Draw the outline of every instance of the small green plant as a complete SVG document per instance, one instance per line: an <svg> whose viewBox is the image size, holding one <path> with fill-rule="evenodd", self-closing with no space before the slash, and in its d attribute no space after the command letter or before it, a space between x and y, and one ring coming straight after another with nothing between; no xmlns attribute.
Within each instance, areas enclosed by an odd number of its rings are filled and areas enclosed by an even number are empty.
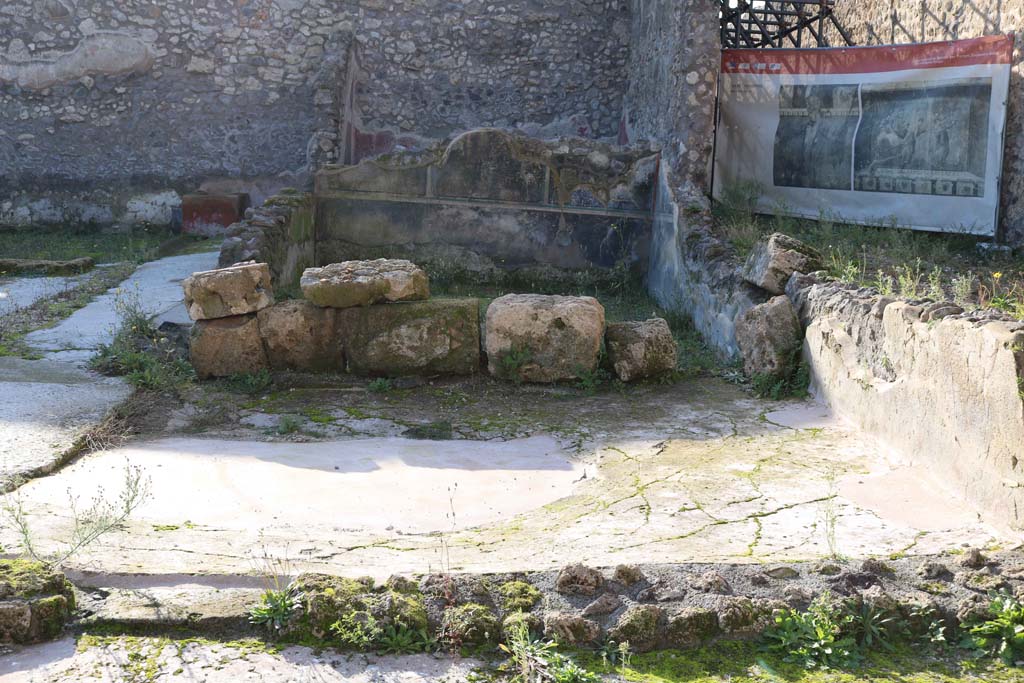
<svg viewBox="0 0 1024 683"><path fill-rule="evenodd" d="M781 375L764 374L751 377L751 385L756 396L775 401L783 400L789 398L805 398L809 395L809 391L811 379L810 370L806 363L800 361L795 364L795 368L792 372Z"/></svg>
<svg viewBox="0 0 1024 683"><path fill-rule="evenodd" d="M133 386L154 391L165 392L179 391L195 378L193 369L180 351L153 324L147 312L143 309L139 292L119 292L115 299L114 308L119 321L111 344L102 344L90 362L92 369L105 374L125 377Z"/></svg>
<svg viewBox="0 0 1024 683"><path fill-rule="evenodd" d="M277 428L274 431L275 434L282 436L294 434L301 430L302 424L298 418L292 415L284 415L280 417Z"/></svg>
<svg viewBox="0 0 1024 683"><path fill-rule="evenodd" d="M303 608L301 598L293 594L289 587L269 589L264 592L259 603L249 609L249 622L255 625L266 628L272 635L278 635Z"/></svg>
<svg viewBox="0 0 1024 683"><path fill-rule="evenodd" d="M331 625L330 629L342 646L361 651L370 649L381 637L382 631L375 617L367 611L354 611L345 614Z"/></svg>
<svg viewBox="0 0 1024 683"><path fill-rule="evenodd" d="M48 553L41 551L37 546L29 514L19 493L3 503L3 511L19 537L23 553L26 557L49 567L59 567L80 551L96 542L99 538L121 527L133 513L149 498L151 481L138 466L125 464L122 486L116 498L108 500L103 489L99 487L88 507L82 509L78 498L70 494L68 507L72 521L72 527L67 539L61 541L54 552Z"/></svg>
<svg viewBox="0 0 1024 683"><path fill-rule="evenodd" d="M978 619L969 625L961 645L981 655L990 655L999 657L1006 665L1013 666L1024 660L1024 604L1008 593L1000 593L992 596L988 611L988 619Z"/></svg>
<svg viewBox="0 0 1024 683"><path fill-rule="evenodd" d="M850 631L858 647L862 650L881 648L889 652L895 651L894 641L901 624L899 620L892 614L868 602L863 602L851 612Z"/></svg>
<svg viewBox="0 0 1024 683"><path fill-rule="evenodd" d="M974 297L975 279L972 274L955 275L951 281L954 303L962 307L968 307L972 302Z"/></svg>
<svg viewBox="0 0 1024 683"><path fill-rule="evenodd" d="M906 264L902 264L896 267L897 278L899 285L900 295L905 298L912 299L918 298L920 294L923 275L922 270L922 262L920 258L917 258L913 266Z"/></svg>
<svg viewBox="0 0 1024 683"><path fill-rule="evenodd" d="M598 675L583 668L572 659L557 652L557 645L554 641L532 639L524 622L515 622L507 631L505 643L499 644L499 649L509 656L509 664L512 671L511 680L515 683L536 683L540 681L549 681L553 683L599 683L601 679Z"/></svg>
<svg viewBox="0 0 1024 683"><path fill-rule="evenodd" d="M501 356L499 361L503 375L518 383L522 381L521 370L533 360L533 353L527 348L519 348L513 347Z"/></svg>
<svg viewBox="0 0 1024 683"><path fill-rule="evenodd" d="M881 270L877 270L876 279L874 284L879 293L883 296L891 297L895 295L896 283L895 279L892 275L888 274Z"/></svg>
<svg viewBox="0 0 1024 683"><path fill-rule="evenodd" d="M617 642L611 638L602 643L597 650L597 654L601 658L602 666L606 669L617 667L624 668L629 668L633 655L629 641Z"/></svg>
<svg viewBox="0 0 1024 683"><path fill-rule="evenodd" d="M394 654L398 655L435 652L438 648L438 642L429 632L426 628L414 629L401 624L387 626L380 632L377 643L380 651L385 654Z"/></svg>
<svg viewBox="0 0 1024 683"><path fill-rule="evenodd" d="M610 381L610 376L607 371L599 367L593 370L581 367L576 368L577 384L577 388L589 395L593 395L605 384Z"/></svg>
<svg viewBox="0 0 1024 683"><path fill-rule="evenodd" d="M928 276L928 283L927 296L937 302L946 300L945 290L942 283L943 277L942 267L936 266L930 272Z"/></svg>
<svg viewBox="0 0 1024 683"><path fill-rule="evenodd" d="M273 378L270 372L266 369L262 369L252 373L239 373L231 375L227 379L227 386L233 391L253 395L264 392L272 386L273 382Z"/></svg>
<svg viewBox="0 0 1024 683"><path fill-rule="evenodd" d="M916 605L910 609L905 631L914 641L937 650L945 650L949 644L946 637L947 629L945 622L934 606L928 605Z"/></svg>
<svg viewBox="0 0 1024 683"><path fill-rule="evenodd" d="M388 378L377 378L368 383L367 390L372 393L383 394L391 392L394 387L393 381Z"/></svg>
<svg viewBox="0 0 1024 683"><path fill-rule="evenodd" d="M807 669L830 669L848 666L857 660L857 642L851 631L853 616L845 613L833 602L831 595L826 593L813 601L807 611L783 610L777 613L772 624L764 633L766 651L780 655L786 662L798 664Z"/></svg>

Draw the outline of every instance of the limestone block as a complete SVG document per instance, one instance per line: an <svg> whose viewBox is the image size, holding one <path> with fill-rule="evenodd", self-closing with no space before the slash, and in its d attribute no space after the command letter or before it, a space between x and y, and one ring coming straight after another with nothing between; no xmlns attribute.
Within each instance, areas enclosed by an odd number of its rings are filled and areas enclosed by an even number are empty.
<svg viewBox="0 0 1024 683"><path fill-rule="evenodd" d="M260 333L256 314L249 314L226 318L198 321L193 328L190 341L190 349L191 361L199 378L224 377L235 374L252 373L268 368L268 363Z"/></svg>
<svg viewBox="0 0 1024 683"><path fill-rule="evenodd" d="M371 261L351 261L305 270L300 283L305 298L322 307L343 308L372 305L376 303L425 300L429 298L429 281L426 273L413 263L403 260L378 259Z"/></svg>
<svg viewBox="0 0 1024 683"><path fill-rule="evenodd" d="M223 318L256 312L274 303L270 272L267 264L244 263L216 270L195 273L184 281L185 303L192 320L207 320Z"/></svg>
<svg viewBox="0 0 1024 683"><path fill-rule="evenodd" d="M30 603L20 600L9 600L0 602L0 642L8 642L25 643L31 639L32 613Z"/></svg>
<svg viewBox="0 0 1024 683"><path fill-rule="evenodd" d="M611 362L619 379L625 382L643 378L653 377L674 371L677 366L677 346L667 322L659 317L645 321L614 323L608 325L606 334L607 350Z"/></svg>
<svg viewBox="0 0 1024 683"><path fill-rule="evenodd" d="M592 297L528 295L508 295L495 300L488 308L486 319L486 347L490 373L498 377L515 378L530 382L547 383L577 378L581 372L592 372L597 367L605 325L604 307Z"/></svg>
<svg viewBox="0 0 1024 683"><path fill-rule="evenodd" d="M258 315L259 330L266 352L269 365L274 369L308 371L344 371L345 367L343 344L335 324L335 309L321 308L307 301L291 300L261 310Z"/></svg>
<svg viewBox="0 0 1024 683"><path fill-rule="evenodd" d="M821 257L814 249L793 238L780 233L775 233L766 241L755 246L744 267L742 275L745 280L776 295L783 294L788 281L793 272L810 273L821 269Z"/></svg>
<svg viewBox="0 0 1024 683"><path fill-rule="evenodd" d="M370 306L336 311L336 326L344 345L349 371L359 375L382 376L427 375L466 375L478 372L480 367L480 340L479 299L436 299L430 301Z"/></svg>
<svg viewBox="0 0 1024 683"><path fill-rule="evenodd" d="M559 612L550 612L545 615L544 622L544 635L566 645L578 645L590 643L597 641L601 634L601 628L598 623L575 614Z"/></svg>
<svg viewBox="0 0 1024 683"><path fill-rule="evenodd" d="M745 372L750 376L765 375L784 375L791 370L795 354L802 341L802 328L790 300L785 296L777 296L766 303L755 306L739 316L736 321L736 336L744 361Z"/></svg>
<svg viewBox="0 0 1024 683"><path fill-rule="evenodd" d="M0 560L0 643L15 643L28 644L52 639L59 636L70 617L75 605L73 588L62 573L49 569L40 563L18 559Z"/></svg>

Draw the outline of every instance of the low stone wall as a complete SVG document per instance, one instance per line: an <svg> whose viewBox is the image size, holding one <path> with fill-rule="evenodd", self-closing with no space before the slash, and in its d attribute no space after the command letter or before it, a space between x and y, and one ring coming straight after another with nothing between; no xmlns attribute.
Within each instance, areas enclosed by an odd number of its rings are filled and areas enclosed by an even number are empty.
<svg viewBox="0 0 1024 683"><path fill-rule="evenodd" d="M836 411L893 448L899 456L929 467L938 478L986 512L995 521L1024 529L1024 387L1024 322L1003 321L984 314L962 314L953 305L894 301L875 292L804 276L793 276L787 289L806 328L804 354L812 369L815 393Z"/></svg>
<svg viewBox="0 0 1024 683"><path fill-rule="evenodd" d="M286 191L269 199L260 208L247 210L245 219L229 228L221 249L219 264L222 268L241 262L255 261L269 264L274 289L292 293L297 291L299 279L305 269L315 264L315 214L312 195Z"/></svg>
<svg viewBox="0 0 1024 683"><path fill-rule="evenodd" d="M722 358L733 359L739 356L740 351L736 341L735 319L753 306L767 299L767 294L744 281L732 248L712 233L706 212L699 206L694 207L690 216L685 215L688 209L677 202L667 170L662 169L653 229L648 285L651 294L661 306L688 314L706 342Z"/></svg>

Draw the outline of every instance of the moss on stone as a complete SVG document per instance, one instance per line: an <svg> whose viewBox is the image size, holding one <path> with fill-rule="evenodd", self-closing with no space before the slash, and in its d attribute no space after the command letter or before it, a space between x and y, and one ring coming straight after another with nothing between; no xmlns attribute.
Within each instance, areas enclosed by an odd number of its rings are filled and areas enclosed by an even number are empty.
<svg viewBox="0 0 1024 683"><path fill-rule="evenodd" d="M621 616L613 629L609 633L609 637L618 642L629 642L634 651L643 652L649 651L657 647L661 638L661 622L664 616L664 609L653 605L640 605L631 607Z"/></svg>
<svg viewBox="0 0 1024 683"><path fill-rule="evenodd" d="M49 568L41 563L20 559L0 560L0 602L8 608L3 611L6 621L0 624L0 632L15 642L30 643L53 639L61 633L75 606L74 589L64 575Z"/></svg>
<svg viewBox="0 0 1024 683"><path fill-rule="evenodd" d="M442 640L453 646L476 646L497 642L500 636L500 625L494 613L486 606L476 603L467 603L459 606L449 608L443 613L441 631Z"/></svg>
<svg viewBox="0 0 1024 683"><path fill-rule="evenodd" d="M33 632L38 639L45 640L51 640L60 635L71 614L73 602L63 595L55 595L32 602L32 609Z"/></svg>
<svg viewBox="0 0 1024 683"><path fill-rule="evenodd" d="M498 590L502 598L502 607L507 612L526 612L531 610L540 600L542 596L539 590L532 585L524 581L510 581L501 585Z"/></svg>
<svg viewBox="0 0 1024 683"><path fill-rule="evenodd" d="M326 641L332 638L332 626L340 623L343 629L358 626L368 634L390 626L403 627L415 630L424 629L428 626L427 612L422 595L416 587L402 584L401 590L389 586L375 587L371 579L356 580L317 574L307 574L299 577L292 588L301 596L302 614L287 630L287 637L292 640L316 639ZM346 640L345 633L340 638L348 645L358 645L357 639Z"/></svg>
<svg viewBox="0 0 1024 683"><path fill-rule="evenodd" d="M682 651L670 650L634 655L626 666L616 666L614 672L603 666L598 655L590 652L575 653L575 659L592 671L614 673L623 680L650 683L761 683L767 681L786 681L792 683L858 683L864 681L875 683L974 683L978 681L989 683L1008 683L1020 681L1020 670L992 661L980 661L955 656L937 657L928 652L915 652L908 649L891 652L876 651L871 653L853 670L845 671L831 669L807 670L797 663L786 663L781 657L763 652L758 643L744 642L720 642L706 647Z"/></svg>
<svg viewBox="0 0 1024 683"><path fill-rule="evenodd" d="M6 598L27 599L42 595L45 596L58 594L64 595L70 599L73 605L73 593L70 584L62 573L53 571L41 563L22 559L12 559L10 560L0 560L0 599Z"/></svg>
<svg viewBox="0 0 1024 683"><path fill-rule="evenodd" d="M520 625L524 626L527 632L533 635L540 635L543 631L543 621L538 615L528 612L518 611L509 614L502 620L502 629L503 633L508 634L512 632Z"/></svg>

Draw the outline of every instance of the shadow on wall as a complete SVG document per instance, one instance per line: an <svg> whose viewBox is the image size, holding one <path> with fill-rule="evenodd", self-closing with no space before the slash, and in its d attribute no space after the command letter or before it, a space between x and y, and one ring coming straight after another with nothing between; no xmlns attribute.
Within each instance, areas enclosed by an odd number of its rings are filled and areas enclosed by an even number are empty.
<svg viewBox="0 0 1024 683"><path fill-rule="evenodd" d="M653 224L648 281L648 288L654 299L664 308L683 312L691 317L696 328L715 352L724 359L738 358L740 352L736 340L735 319L745 311L766 299L766 295L744 281L731 250L710 231L710 218L695 209L693 215L687 215L687 210L677 203L668 170L662 167L659 178L658 199Z"/></svg>

